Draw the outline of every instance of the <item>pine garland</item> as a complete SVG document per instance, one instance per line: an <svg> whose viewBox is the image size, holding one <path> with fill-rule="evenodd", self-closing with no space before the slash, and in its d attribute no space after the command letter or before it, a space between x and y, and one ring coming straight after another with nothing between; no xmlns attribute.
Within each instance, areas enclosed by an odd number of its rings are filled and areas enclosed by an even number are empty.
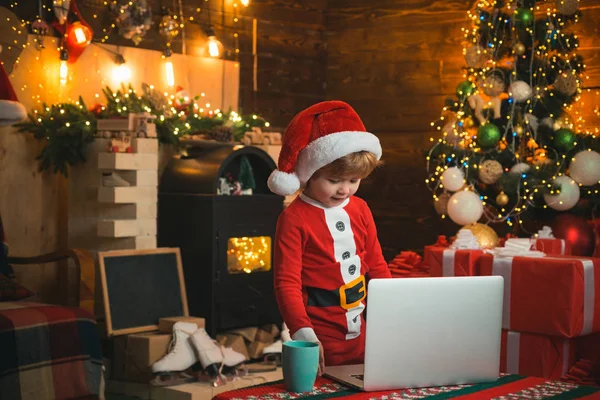
<svg viewBox="0 0 600 400"><path fill-rule="evenodd" d="M88 109L81 97L77 103L61 103L49 106L44 103L41 110L37 110L28 115L28 120L15 125L19 131L33 133L34 137L45 144L37 158L40 171L48 171L68 176L68 168L86 162L87 147L94 139L97 129L97 119L126 116L130 113L149 112L157 117L155 121L159 143L179 146L179 139L185 136L213 131L219 127L228 126L232 131L234 139L238 141L253 127L264 127L268 125L265 119L257 115L239 115L233 111L209 113L199 112L192 101L189 105L177 108L162 94L158 93L150 86L143 84L143 94L138 94L131 86L114 91L107 87L102 91L106 101L105 105L97 104ZM198 95L193 100L199 100Z"/></svg>

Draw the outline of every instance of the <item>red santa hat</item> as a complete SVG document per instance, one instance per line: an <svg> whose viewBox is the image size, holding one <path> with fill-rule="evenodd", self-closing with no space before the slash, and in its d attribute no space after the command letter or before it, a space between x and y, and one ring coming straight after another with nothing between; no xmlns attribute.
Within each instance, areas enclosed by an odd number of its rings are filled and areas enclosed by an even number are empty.
<svg viewBox="0 0 600 400"><path fill-rule="evenodd" d="M362 151L370 151L379 160L382 154L382 149L378 138L371 133L367 132L359 116L351 106L341 101L326 101L314 105L302 111L295 116L288 126L283 137L282 147L278 161L278 169L272 172L268 180L268 185L271 191L282 196L290 195L302 188L316 171L338 159L352 153Z"/></svg>
<svg viewBox="0 0 600 400"><path fill-rule="evenodd" d="M16 95L8 76L3 66L0 63L0 126L5 126L14 124L27 118L27 112L24 106L18 102Z"/></svg>

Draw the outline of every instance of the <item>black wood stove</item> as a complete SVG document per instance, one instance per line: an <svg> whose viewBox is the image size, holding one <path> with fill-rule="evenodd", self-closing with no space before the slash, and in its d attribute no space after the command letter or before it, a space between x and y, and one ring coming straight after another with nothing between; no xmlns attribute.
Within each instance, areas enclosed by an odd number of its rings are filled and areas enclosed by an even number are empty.
<svg viewBox="0 0 600 400"><path fill-rule="evenodd" d="M190 315L206 318L207 332L212 336L229 329L282 322L273 291L273 244L277 219L283 208L283 198L271 192L266 183L269 175L277 167L270 156L260 148L222 143L208 145L200 142L188 146L186 155L173 158L166 167L159 184L158 223L158 246L163 247L179 247L181 251L183 268ZM227 192L223 187L226 177L235 178L241 173L242 165L249 162L256 186L251 195L230 195L216 194Z"/></svg>

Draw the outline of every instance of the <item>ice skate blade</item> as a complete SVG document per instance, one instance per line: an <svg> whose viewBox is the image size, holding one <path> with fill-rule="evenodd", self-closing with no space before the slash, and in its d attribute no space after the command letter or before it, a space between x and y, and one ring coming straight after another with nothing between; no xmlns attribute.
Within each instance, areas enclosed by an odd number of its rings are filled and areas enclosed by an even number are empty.
<svg viewBox="0 0 600 400"><path fill-rule="evenodd" d="M263 359L263 363L268 364L272 364L278 366L282 366L282 354L280 353L269 353L265 354Z"/></svg>
<svg viewBox="0 0 600 400"><path fill-rule="evenodd" d="M258 373L275 371L277 369L277 365L273 363L269 362L263 362L249 364L247 367L248 372L251 373Z"/></svg>
<svg viewBox="0 0 600 400"><path fill-rule="evenodd" d="M164 373L156 373L153 378L150 382L151 385L164 387L167 386L175 386L196 381L195 377L192 376L184 372L178 372Z"/></svg>

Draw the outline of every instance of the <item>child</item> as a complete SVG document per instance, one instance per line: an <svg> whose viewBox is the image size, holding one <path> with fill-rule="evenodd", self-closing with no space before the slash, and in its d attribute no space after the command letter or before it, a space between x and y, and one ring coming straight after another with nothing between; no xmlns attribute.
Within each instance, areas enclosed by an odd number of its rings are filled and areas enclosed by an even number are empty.
<svg viewBox="0 0 600 400"><path fill-rule="evenodd" d="M320 342L323 357L320 362L320 374L324 365L359 364L364 362L365 323L362 313L365 307L366 289L365 275L371 278L391 278L387 264L383 258L372 214L364 200L353 196L359 187L361 179L369 175L378 164L382 151L378 138L367 131L356 112L346 103L339 101L326 101L312 106L296 115L285 132L277 169L271 175L268 182L270 190L281 195L291 195L303 187L303 191L281 214L278 221L274 249L274 286L279 309L293 339Z"/></svg>

